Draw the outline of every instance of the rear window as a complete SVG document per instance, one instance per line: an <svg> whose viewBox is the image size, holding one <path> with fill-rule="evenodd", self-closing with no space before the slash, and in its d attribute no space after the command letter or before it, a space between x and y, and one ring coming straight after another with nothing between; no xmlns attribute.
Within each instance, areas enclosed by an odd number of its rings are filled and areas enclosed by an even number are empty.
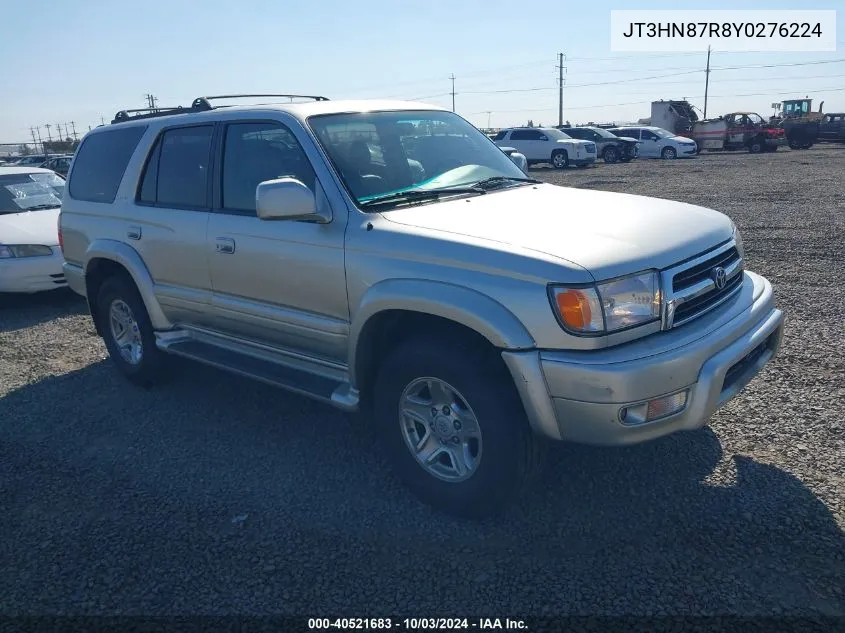
<svg viewBox="0 0 845 633"><path fill-rule="evenodd" d="M147 127L134 126L105 131L94 134L85 139L77 152L74 167L68 187L69 196L75 199L92 202L110 203L114 201L119 186L129 161Z"/></svg>

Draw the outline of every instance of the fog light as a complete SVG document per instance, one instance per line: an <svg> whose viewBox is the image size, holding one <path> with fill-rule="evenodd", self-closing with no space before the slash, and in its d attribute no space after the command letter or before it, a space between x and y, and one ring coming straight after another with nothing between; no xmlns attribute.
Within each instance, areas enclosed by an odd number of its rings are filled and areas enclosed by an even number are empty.
<svg viewBox="0 0 845 633"><path fill-rule="evenodd" d="M687 404L688 390L684 390L667 396L663 396L649 401L624 407L619 410L619 418L622 423L628 425L637 425L667 417L683 410Z"/></svg>

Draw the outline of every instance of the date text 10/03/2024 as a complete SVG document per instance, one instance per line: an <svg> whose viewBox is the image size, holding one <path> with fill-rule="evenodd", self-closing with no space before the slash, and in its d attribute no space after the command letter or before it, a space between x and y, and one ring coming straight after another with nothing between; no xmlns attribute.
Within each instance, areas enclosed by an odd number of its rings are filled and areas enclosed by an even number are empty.
<svg viewBox="0 0 845 633"><path fill-rule="evenodd" d="M522 620L505 618L369 618L308 618L308 630L334 630L338 629L359 630L405 630L409 631L444 630L528 630L527 624Z"/></svg>

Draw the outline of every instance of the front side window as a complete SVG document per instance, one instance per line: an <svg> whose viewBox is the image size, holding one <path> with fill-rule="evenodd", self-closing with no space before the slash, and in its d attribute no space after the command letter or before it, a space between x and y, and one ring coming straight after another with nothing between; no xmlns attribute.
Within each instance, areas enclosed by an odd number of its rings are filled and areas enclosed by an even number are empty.
<svg viewBox="0 0 845 633"><path fill-rule="evenodd" d="M314 191L315 174L310 162L299 143L287 127L275 122L231 123L226 128L222 170L222 205L224 209L255 212L256 206L256 188L260 182L285 177L295 178Z"/></svg>
<svg viewBox="0 0 845 633"><path fill-rule="evenodd" d="M0 175L0 215L12 214L27 211L57 208L61 205L61 198L63 193L65 181L54 173L38 172L40 173L24 173Z"/></svg>
<svg viewBox="0 0 845 633"><path fill-rule="evenodd" d="M148 159L141 185L139 196L141 202L168 207L208 208L208 191L210 154L213 131L212 125L167 129L158 139Z"/></svg>
<svg viewBox="0 0 845 633"><path fill-rule="evenodd" d="M308 123L352 195L359 204L389 194L414 190L427 191L471 185L490 178L525 180L525 174L484 134L454 113L442 111L388 111L313 116ZM516 139L515 130L510 138Z"/></svg>
<svg viewBox="0 0 845 633"><path fill-rule="evenodd" d="M659 137L653 131L649 130L643 130L641 134L642 141L643 140L655 141L659 139Z"/></svg>

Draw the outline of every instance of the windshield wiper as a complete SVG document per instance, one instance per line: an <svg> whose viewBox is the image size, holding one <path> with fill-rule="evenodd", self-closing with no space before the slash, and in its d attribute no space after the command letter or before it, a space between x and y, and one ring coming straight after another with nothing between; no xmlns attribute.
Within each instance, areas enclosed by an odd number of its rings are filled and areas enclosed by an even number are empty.
<svg viewBox="0 0 845 633"><path fill-rule="evenodd" d="M473 184L474 187L484 190L493 188L496 186L513 182L531 184L538 184L542 182L541 180L530 178L499 176L494 176L480 181Z"/></svg>
<svg viewBox="0 0 845 633"><path fill-rule="evenodd" d="M487 193L484 189L474 186L470 187L453 187L422 190L418 189L392 193L383 195L360 203L360 206L365 207L378 206L378 205L411 201L439 199L443 195L468 194L480 195Z"/></svg>
<svg viewBox="0 0 845 633"><path fill-rule="evenodd" d="M44 204L40 205L37 205L21 210L24 211L40 210L60 208L61 204Z"/></svg>

